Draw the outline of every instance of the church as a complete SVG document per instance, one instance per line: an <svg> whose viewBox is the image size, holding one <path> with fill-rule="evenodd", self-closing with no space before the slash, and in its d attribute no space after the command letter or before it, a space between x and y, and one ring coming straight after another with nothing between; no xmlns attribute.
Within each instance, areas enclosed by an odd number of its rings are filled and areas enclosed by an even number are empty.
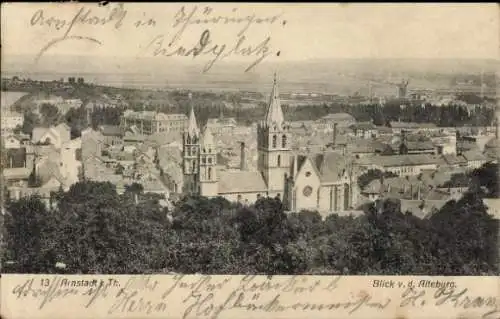
<svg viewBox="0 0 500 319"><path fill-rule="evenodd" d="M236 201L246 204L251 204L261 197L279 197L289 211L298 211L306 209L324 212L336 212L352 210L359 192L353 166L353 158L346 154L345 149L337 149L334 143L329 150L316 154L300 154L292 150L291 141L293 137L290 131L290 125L286 122L281 108L278 85L275 74L273 86L265 117L257 126L257 140L258 156L257 171L247 171L242 164L241 170L234 171L217 169L217 151L213 135L207 127L201 132L198 127L193 108L191 108L186 129L183 135L183 168L185 193L195 193L208 197L220 196L232 201ZM242 150L242 157L246 156Z"/></svg>

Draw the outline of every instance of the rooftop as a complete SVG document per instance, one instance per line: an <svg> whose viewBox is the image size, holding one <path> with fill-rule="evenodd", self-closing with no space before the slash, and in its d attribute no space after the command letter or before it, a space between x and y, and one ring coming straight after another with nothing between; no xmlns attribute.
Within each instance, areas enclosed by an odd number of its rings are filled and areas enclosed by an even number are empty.
<svg viewBox="0 0 500 319"><path fill-rule="evenodd" d="M263 177L260 172L254 171L219 171L219 193L238 193L259 192L263 192L267 191L267 187Z"/></svg>
<svg viewBox="0 0 500 319"><path fill-rule="evenodd" d="M386 167L412 166L432 164L442 164L443 160L441 157L433 155L425 154L411 154L407 155L403 155L381 156L376 156L368 158L361 158L356 161L360 165L380 165Z"/></svg>

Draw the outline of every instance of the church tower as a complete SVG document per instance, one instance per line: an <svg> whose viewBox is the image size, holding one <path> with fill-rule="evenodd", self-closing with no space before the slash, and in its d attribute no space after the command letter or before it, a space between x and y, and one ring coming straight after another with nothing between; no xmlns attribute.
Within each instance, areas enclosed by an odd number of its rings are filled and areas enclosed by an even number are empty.
<svg viewBox="0 0 500 319"><path fill-rule="evenodd" d="M198 179L199 173L199 163L200 133L195 116L193 106L191 105L187 126L183 134L183 164L184 186L184 193L198 193L199 191ZM191 98L191 93L189 97Z"/></svg>
<svg viewBox="0 0 500 319"><path fill-rule="evenodd" d="M266 114L265 119L258 124L257 131L258 163L258 169L262 174L267 185L268 189L268 195L272 197L279 196L283 199L285 187L285 181L290 171L291 159L291 150L290 127L285 121L280 102L279 92L275 73L273 86Z"/></svg>
<svg viewBox="0 0 500 319"><path fill-rule="evenodd" d="M215 145L213 136L208 127L205 128L201 137L200 146L199 178L200 192L202 196L210 197L214 197L218 195L218 187L217 172L216 167L217 153Z"/></svg>

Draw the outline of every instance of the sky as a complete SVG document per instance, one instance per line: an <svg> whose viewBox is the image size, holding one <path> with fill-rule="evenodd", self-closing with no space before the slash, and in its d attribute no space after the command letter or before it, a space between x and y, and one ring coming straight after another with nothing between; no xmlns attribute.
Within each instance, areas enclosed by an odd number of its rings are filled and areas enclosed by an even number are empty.
<svg viewBox="0 0 500 319"><path fill-rule="evenodd" d="M256 46L270 36L267 46L271 54L265 60L294 61L314 59L345 58L442 58L497 59L499 54L499 11L497 4L278 4L182 3L165 3L151 4L125 3L122 8L127 11L120 28L114 28L114 22L99 26L75 23L68 36L86 37L94 40L71 39L56 43L45 51L44 55L80 55L102 57L116 57L151 56L153 48L145 49L149 43L158 43L153 39L164 38L162 49L180 28L174 26L175 16L183 5L188 13L197 5L196 16L230 16L239 17L251 15L264 18L280 15L273 23L252 24L245 32L245 44ZM18 55L36 56L44 46L54 39L62 38L71 20L81 8L92 10L89 16L108 17L116 4L100 7L94 4L65 3L61 4L47 3L42 4L2 3L1 12L1 39L3 57ZM182 45L189 48L196 44L205 29L209 29L212 42L230 48L235 46L243 24L220 24L214 25L189 25L174 46ZM134 22L143 18L155 20L155 26L134 27ZM252 61L255 57L231 54L225 60ZM66 20L66 25L56 31L54 22ZM183 62L190 59L183 57Z"/></svg>

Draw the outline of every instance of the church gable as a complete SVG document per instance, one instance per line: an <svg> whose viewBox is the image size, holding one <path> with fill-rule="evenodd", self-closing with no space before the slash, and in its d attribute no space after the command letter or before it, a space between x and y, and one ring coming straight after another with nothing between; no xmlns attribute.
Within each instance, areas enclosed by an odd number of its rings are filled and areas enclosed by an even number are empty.
<svg viewBox="0 0 500 319"><path fill-rule="evenodd" d="M310 158L305 158L295 177L292 197L293 203L292 207L294 207L299 210L302 209L317 209L318 205L320 188L321 184L318 172Z"/></svg>
<svg viewBox="0 0 500 319"><path fill-rule="evenodd" d="M42 134L37 142L44 144L47 144L58 145L59 141L59 136L53 130L49 129L43 134Z"/></svg>
<svg viewBox="0 0 500 319"><path fill-rule="evenodd" d="M320 181L320 177L318 171L312 162L311 159L306 157L303 161L298 170L295 179L295 184L304 183L318 184L319 186Z"/></svg>

